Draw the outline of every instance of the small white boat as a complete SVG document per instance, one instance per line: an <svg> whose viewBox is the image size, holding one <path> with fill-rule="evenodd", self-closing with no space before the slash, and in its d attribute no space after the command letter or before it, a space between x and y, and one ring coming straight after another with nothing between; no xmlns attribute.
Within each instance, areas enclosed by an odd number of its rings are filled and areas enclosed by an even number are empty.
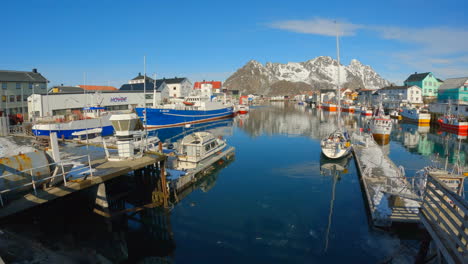
<svg viewBox="0 0 468 264"><path fill-rule="evenodd" d="M212 133L206 132L196 132L191 134L184 137L180 143L177 150L177 161L178 159L177 169L181 170L190 169L196 168L199 163L207 159L225 149L227 145L225 140L215 137Z"/></svg>
<svg viewBox="0 0 468 264"><path fill-rule="evenodd" d="M340 130L336 130L336 131L332 133L326 138L322 139L321 144L322 153L328 158L333 159L337 159L342 158L350 154L351 150L351 142L348 136Z"/></svg>

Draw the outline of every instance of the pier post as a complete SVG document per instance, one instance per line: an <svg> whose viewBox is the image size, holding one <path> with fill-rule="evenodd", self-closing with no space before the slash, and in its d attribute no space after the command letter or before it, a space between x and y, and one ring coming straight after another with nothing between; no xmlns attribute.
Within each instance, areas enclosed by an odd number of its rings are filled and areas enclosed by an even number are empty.
<svg viewBox="0 0 468 264"><path fill-rule="evenodd" d="M105 217L110 217L111 215L110 214L109 205L105 183L100 183L97 189L95 203L95 207L93 211L98 214Z"/></svg>

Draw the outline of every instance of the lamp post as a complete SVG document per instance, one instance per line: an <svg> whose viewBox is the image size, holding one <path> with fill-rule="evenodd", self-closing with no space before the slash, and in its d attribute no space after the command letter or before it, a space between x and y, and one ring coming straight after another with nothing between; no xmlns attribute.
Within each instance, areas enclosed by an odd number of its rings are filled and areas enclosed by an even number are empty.
<svg viewBox="0 0 468 264"><path fill-rule="evenodd" d="M33 84L32 89L33 89L32 92L32 111L33 112L29 111L31 114L30 119L33 123L35 120L35 111L36 113L35 108L35 87L39 86L39 84Z"/></svg>

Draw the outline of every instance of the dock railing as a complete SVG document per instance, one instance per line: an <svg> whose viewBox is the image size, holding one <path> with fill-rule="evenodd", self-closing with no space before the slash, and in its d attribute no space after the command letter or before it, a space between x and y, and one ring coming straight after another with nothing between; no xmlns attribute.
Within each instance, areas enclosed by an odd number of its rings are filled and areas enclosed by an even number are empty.
<svg viewBox="0 0 468 264"><path fill-rule="evenodd" d="M11 188L0 188L0 203L1 207L4 207L4 195L9 192L24 188L32 185L33 190L35 195L37 195L37 185L44 183L49 180L49 182L53 182L53 180L57 178L61 178L56 184L63 180L64 186L67 186L67 175L73 175L73 173L82 173L84 178L83 168L89 169L89 174L87 175L93 176L93 171L91 165L91 159L89 155L83 155L60 161L41 166L20 171L0 176L0 180L9 177L20 176L31 177L31 181ZM34 172L38 170L55 164L55 170L51 171L51 176L42 178L35 176ZM84 159L87 158L88 165L81 167L72 167L70 171L65 171L65 166L69 165L71 162Z"/></svg>
<svg viewBox="0 0 468 264"><path fill-rule="evenodd" d="M423 198L423 204L419 214L422 221L445 260L449 263L468 263L468 202L451 190L443 182L436 178L428 175L426 189Z"/></svg>

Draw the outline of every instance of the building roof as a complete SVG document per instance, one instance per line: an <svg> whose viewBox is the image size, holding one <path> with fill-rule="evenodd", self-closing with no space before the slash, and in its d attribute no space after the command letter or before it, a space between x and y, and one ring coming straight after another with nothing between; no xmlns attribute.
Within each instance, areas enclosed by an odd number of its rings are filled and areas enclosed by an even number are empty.
<svg viewBox="0 0 468 264"><path fill-rule="evenodd" d="M33 69L31 72L23 71L0 70L0 82L31 82L46 83L47 79L37 72L37 69Z"/></svg>
<svg viewBox="0 0 468 264"><path fill-rule="evenodd" d="M86 90L104 91L113 91L118 89L112 86L106 86L88 85L79 85L77 86Z"/></svg>
<svg viewBox="0 0 468 264"><path fill-rule="evenodd" d="M83 89L79 87L75 86L54 86L49 89L49 92L54 93L83 93Z"/></svg>
<svg viewBox="0 0 468 264"><path fill-rule="evenodd" d="M183 77L181 78L174 77L176 78L168 78L170 79L163 78L162 81L165 81L166 84L176 84L181 83L188 78ZM159 79L158 81L160 81Z"/></svg>
<svg viewBox="0 0 468 264"><path fill-rule="evenodd" d="M202 84L211 84L213 89L220 89L222 86L222 82L218 81L205 81L201 82L195 82L194 87L194 89L200 89Z"/></svg>
<svg viewBox="0 0 468 264"><path fill-rule="evenodd" d="M141 72L138 74L139 75L132 79L133 80L140 80L144 79L144 77L141 73ZM146 80L154 81L152 80L155 80L151 78L146 75Z"/></svg>
<svg viewBox="0 0 468 264"><path fill-rule="evenodd" d="M428 72L424 73L418 73L412 74L404 81L407 82L414 82L421 81L427 77L430 73L431 72Z"/></svg>
<svg viewBox="0 0 468 264"><path fill-rule="evenodd" d="M381 88L380 90L393 90L408 89L410 87L414 86L416 85L412 85L410 86L389 86Z"/></svg>
<svg viewBox="0 0 468 264"><path fill-rule="evenodd" d="M438 82L444 82L444 81L438 78L436 78Z"/></svg>
<svg viewBox="0 0 468 264"><path fill-rule="evenodd" d="M458 88L463 86L468 85L468 77L461 77L459 78L450 78L445 80L443 84L439 87L439 90L451 89Z"/></svg>
<svg viewBox="0 0 468 264"><path fill-rule="evenodd" d="M144 91L144 83L137 83L135 84L125 84L121 86L119 90L124 91ZM147 80L146 83L146 90L149 91L153 91L154 89L154 80ZM164 80L157 80L156 83L156 90L159 91L162 89L162 85L164 84Z"/></svg>

